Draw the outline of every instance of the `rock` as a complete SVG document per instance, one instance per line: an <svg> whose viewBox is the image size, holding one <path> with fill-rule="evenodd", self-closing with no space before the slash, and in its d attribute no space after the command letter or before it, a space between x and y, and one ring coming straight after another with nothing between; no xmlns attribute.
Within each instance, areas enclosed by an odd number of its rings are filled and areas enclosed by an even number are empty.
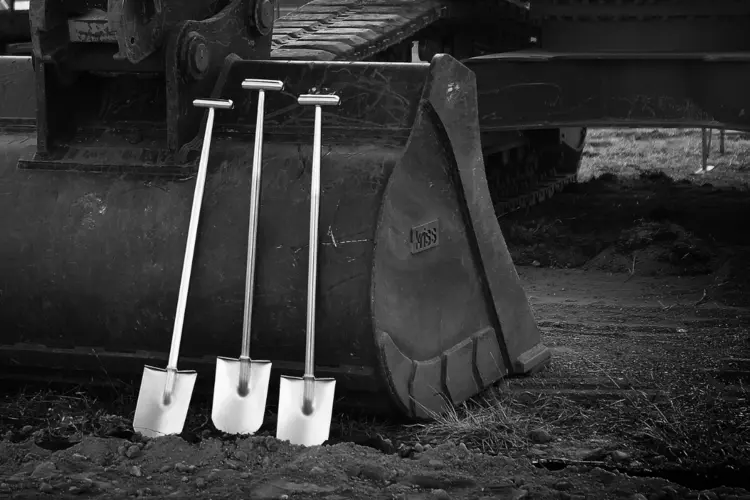
<svg viewBox="0 0 750 500"><path fill-rule="evenodd" d="M39 491L45 493L50 493L54 491L54 487L50 484L46 482L42 482L39 486Z"/></svg>
<svg viewBox="0 0 750 500"><path fill-rule="evenodd" d="M434 447L430 444L426 444L425 446L424 444L424 450L427 451L431 450Z"/></svg>
<svg viewBox="0 0 750 500"><path fill-rule="evenodd" d="M324 474L325 472L323 469L317 466L314 466L310 471L311 474L319 475L320 474Z"/></svg>
<svg viewBox="0 0 750 500"><path fill-rule="evenodd" d="M244 462L248 460L248 455L245 451L237 450L239 451L235 451L234 456L235 459Z"/></svg>
<svg viewBox="0 0 750 500"><path fill-rule="evenodd" d="M138 445L132 445L126 450L125 455L129 458L135 458L141 455L142 454L141 449Z"/></svg>
<svg viewBox="0 0 750 500"><path fill-rule="evenodd" d="M613 473L605 470L598 467L592 468L591 474L601 483L606 485L611 484L615 480L617 476Z"/></svg>
<svg viewBox="0 0 750 500"><path fill-rule="evenodd" d="M22 427L21 432L22 434L26 435L30 434L34 430L32 426L30 425L26 425Z"/></svg>
<svg viewBox="0 0 750 500"><path fill-rule="evenodd" d="M387 478L388 474L387 470L383 467L379 465L375 464L365 464L360 468L359 476L373 481L380 482L384 482Z"/></svg>
<svg viewBox="0 0 750 500"><path fill-rule="evenodd" d="M58 475L59 471L54 463L50 461L45 461L36 466L32 472L30 477L37 479L48 479Z"/></svg>
<svg viewBox="0 0 750 500"><path fill-rule="evenodd" d="M581 460L586 461L600 461L607 457L607 453L603 448L599 448L585 453L581 456Z"/></svg>
<svg viewBox="0 0 750 500"><path fill-rule="evenodd" d="M616 450L611 453L611 456L614 461L618 462L622 462L626 461L630 459L630 455L627 453L622 451Z"/></svg>
<svg viewBox="0 0 750 500"><path fill-rule="evenodd" d="M159 470L160 473L165 473L170 471L173 467L169 465L163 465Z"/></svg>
<svg viewBox="0 0 750 500"><path fill-rule="evenodd" d="M460 451L466 454L469 454L470 452L465 443L463 442L461 442L458 447Z"/></svg>
<svg viewBox="0 0 750 500"><path fill-rule="evenodd" d="M262 467L265 469L270 467L270 463L271 463L270 457L267 456L263 458L262 463Z"/></svg>
<svg viewBox="0 0 750 500"><path fill-rule="evenodd" d="M142 476L142 472L140 467L133 465L135 466L131 466L128 470L128 473L132 476L136 477L140 477Z"/></svg>
<svg viewBox="0 0 750 500"><path fill-rule="evenodd" d="M118 446L117 451L118 455L123 456L125 456L128 449L126 446L122 445L120 446Z"/></svg>
<svg viewBox="0 0 750 500"><path fill-rule="evenodd" d="M437 469L441 469L445 467L445 463L444 462L440 460L433 459L428 461L428 465L432 467Z"/></svg>
<svg viewBox="0 0 750 500"><path fill-rule="evenodd" d="M538 444L542 444L550 442L554 440L554 437L546 431L542 429L534 429L529 432L529 439L533 442Z"/></svg>
<svg viewBox="0 0 750 500"><path fill-rule="evenodd" d="M438 500L451 500L451 497L445 490L441 489L435 489L431 491L432 497L433 499Z"/></svg>
<svg viewBox="0 0 750 500"><path fill-rule="evenodd" d="M553 487L557 490L564 491L565 491L569 490L573 488L573 484L571 482L564 480L563 480L556 482Z"/></svg>
<svg viewBox="0 0 750 500"><path fill-rule="evenodd" d="M206 487L207 483L207 481L203 478L198 478L196 481L196 487L200 489L202 489Z"/></svg>
<svg viewBox="0 0 750 500"><path fill-rule="evenodd" d="M423 444L417 443L413 446L413 451L417 453L422 453L424 450Z"/></svg>
<svg viewBox="0 0 750 500"><path fill-rule="evenodd" d="M174 469L177 471L181 473L194 472L197 468L193 465L188 465L183 462L179 462L174 465Z"/></svg>
<svg viewBox="0 0 750 500"><path fill-rule="evenodd" d="M507 498L510 500L519 500L527 497L528 495L528 491L523 489L513 489L511 492L510 496Z"/></svg>
<svg viewBox="0 0 750 500"><path fill-rule="evenodd" d="M632 495L629 500L648 500L645 496L639 493L636 493Z"/></svg>

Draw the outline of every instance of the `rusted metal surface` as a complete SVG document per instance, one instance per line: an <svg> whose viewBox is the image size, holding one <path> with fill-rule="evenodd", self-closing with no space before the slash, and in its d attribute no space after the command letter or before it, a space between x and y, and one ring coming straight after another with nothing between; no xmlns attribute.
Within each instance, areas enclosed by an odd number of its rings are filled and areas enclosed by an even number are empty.
<svg viewBox="0 0 750 500"><path fill-rule="evenodd" d="M615 127L630 126L723 128L741 130L750 130L750 99L746 91L750 82L750 53L708 54L562 54L538 52L520 52L467 60L466 64L477 74L480 105L480 123L483 130L508 130L522 128L553 128L566 126Z"/></svg>
<svg viewBox="0 0 750 500"><path fill-rule="evenodd" d="M70 42L79 43L117 43L116 33L110 28L106 12L97 9L88 12L79 16L73 17L68 20L68 31Z"/></svg>

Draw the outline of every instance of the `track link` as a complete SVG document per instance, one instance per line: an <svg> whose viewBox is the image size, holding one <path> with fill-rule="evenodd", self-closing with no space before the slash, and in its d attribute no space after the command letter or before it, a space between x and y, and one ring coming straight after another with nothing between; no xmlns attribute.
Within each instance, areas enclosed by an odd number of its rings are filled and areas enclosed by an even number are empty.
<svg viewBox="0 0 750 500"><path fill-rule="evenodd" d="M313 0L279 19L275 24L271 57L275 59L312 60L330 61L335 60L359 61L374 57L410 39L417 38L439 21L453 18L466 12L465 4L456 4L440 0ZM534 162L525 166L502 170L513 175L497 175L492 189L497 217L534 205L547 199L575 180L577 167L566 164L565 155L560 154L559 164ZM479 6L494 7L493 12L501 8L504 19L521 23L528 23L528 10L516 2L501 0L493 2L474 2L472 8ZM488 177L493 177L492 173L488 170Z"/></svg>

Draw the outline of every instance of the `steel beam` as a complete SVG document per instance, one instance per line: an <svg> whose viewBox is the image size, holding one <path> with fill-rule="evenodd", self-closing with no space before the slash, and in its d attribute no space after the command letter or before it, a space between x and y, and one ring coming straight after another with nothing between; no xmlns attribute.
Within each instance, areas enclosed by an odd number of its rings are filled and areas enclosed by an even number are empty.
<svg viewBox="0 0 750 500"><path fill-rule="evenodd" d="M750 130L750 53L684 54L570 54L524 51L468 59L464 62L477 76L480 123L483 132L518 129L554 128L568 126L595 127L700 127Z"/></svg>

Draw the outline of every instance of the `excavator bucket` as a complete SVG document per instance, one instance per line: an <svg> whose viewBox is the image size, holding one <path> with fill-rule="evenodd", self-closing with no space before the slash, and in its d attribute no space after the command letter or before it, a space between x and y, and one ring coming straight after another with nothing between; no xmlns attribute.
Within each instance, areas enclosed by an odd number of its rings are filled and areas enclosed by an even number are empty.
<svg viewBox="0 0 750 500"><path fill-rule="evenodd" d="M240 86L245 78L283 80L285 90L267 95L252 342L254 357L271 360L277 374L302 375L304 363L311 163L314 111L296 104L300 93L335 93L342 101L336 109L324 108L320 217L315 376L333 376L343 391L366 392L410 417L423 418L469 398L507 374L526 374L543 366L549 358L499 227L488 190L481 149L474 73L449 55L436 55L430 63L250 61L228 56L210 96L233 100L235 109L217 115L183 335L180 367L199 370L199 379L213 380L216 356L236 356L242 332L247 220L257 97ZM144 362L164 364L176 303L201 132L176 155L142 157L123 153L111 169L102 164L101 155L87 165L85 147L63 161L30 156L34 136L6 131L0 176L0 274L3 278L0 322L5 325L0 354L4 366L74 366L92 371L139 374ZM118 168L129 161L128 172Z"/></svg>

